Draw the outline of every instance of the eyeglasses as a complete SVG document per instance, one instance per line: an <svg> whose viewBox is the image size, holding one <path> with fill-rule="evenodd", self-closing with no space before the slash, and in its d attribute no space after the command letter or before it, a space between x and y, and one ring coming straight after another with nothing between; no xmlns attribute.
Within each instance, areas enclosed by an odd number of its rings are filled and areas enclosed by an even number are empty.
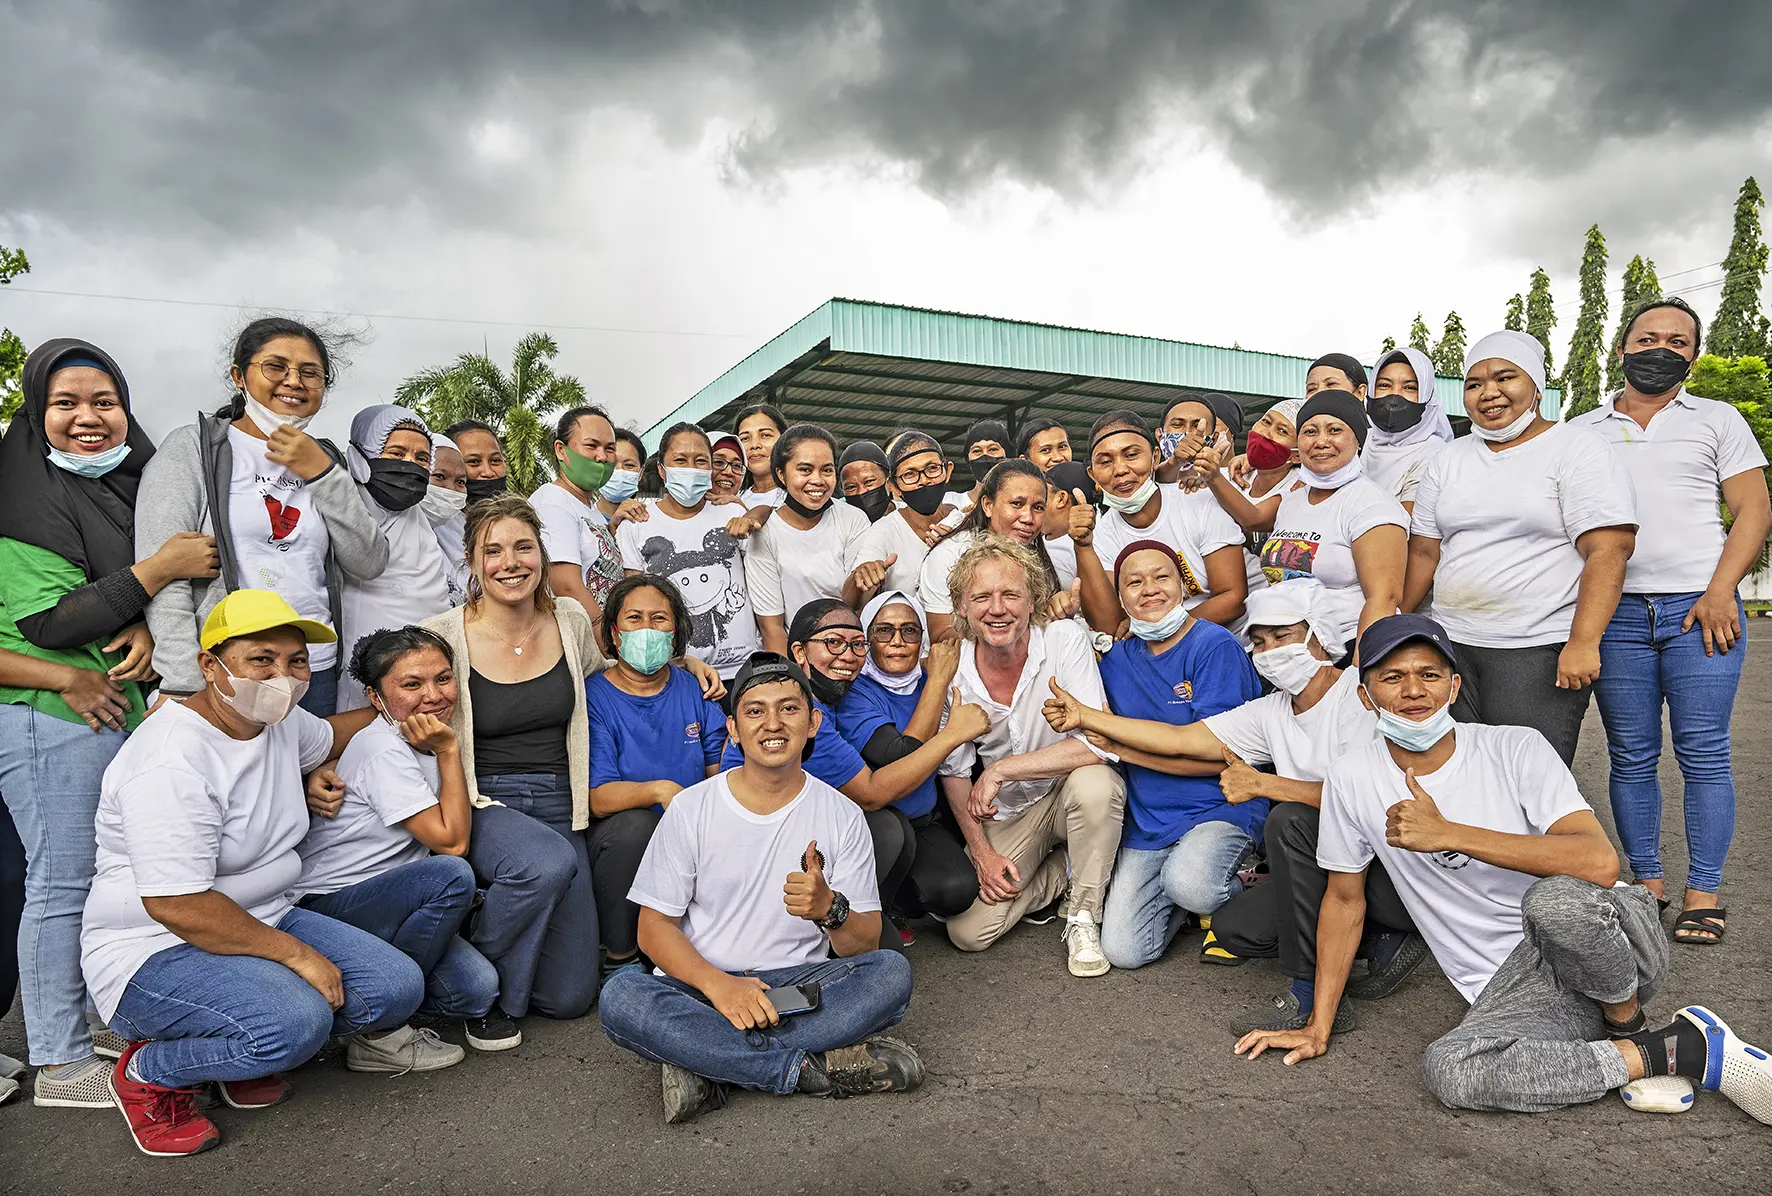
<svg viewBox="0 0 1772 1196"><path fill-rule="evenodd" d="M808 643L817 643L833 656L840 656L847 652L859 657L866 656L867 644L863 637L852 640L843 637L832 635L810 639Z"/></svg>
<svg viewBox="0 0 1772 1196"><path fill-rule="evenodd" d="M274 385L282 383L290 372L291 367L287 362L272 360L251 362L258 367L263 377ZM324 384L324 371L317 365L307 364L301 366L295 371L301 387L311 389Z"/></svg>
<svg viewBox="0 0 1772 1196"><path fill-rule="evenodd" d="M875 644L885 646L899 639L908 646L918 646L923 640L923 628L917 623L893 625L875 625L870 632L870 637Z"/></svg>
<svg viewBox="0 0 1772 1196"><path fill-rule="evenodd" d="M918 481L933 483L939 482L943 479L947 466L946 460L938 460L920 469L900 469L895 476L895 480L901 489L914 488Z"/></svg>
<svg viewBox="0 0 1772 1196"><path fill-rule="evenodd" d="M725 460L716 457L712 459L711 471L717 473L741 473L744 469L744 462L734 460Z"/></svg>

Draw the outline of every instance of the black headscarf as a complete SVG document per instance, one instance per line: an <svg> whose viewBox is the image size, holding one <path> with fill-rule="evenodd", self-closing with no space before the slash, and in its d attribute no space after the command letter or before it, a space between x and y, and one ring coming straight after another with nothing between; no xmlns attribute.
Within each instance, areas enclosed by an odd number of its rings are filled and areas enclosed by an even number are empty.
<svg viewBox="0 0 1772 1196"><path fill-rule="evenodd" d="M1339 389L1320 390L1304 401L1297 414L1296 427L1302 429L1305 423L1318 414L1327 414L1341 421L1354 431L1358 445L1363 447L1368 436L1369 420L1363 405L1352 393Z"/></svg>
<svg viewBox="0 0 1772 1196"><path fill-rule="evenodd" d="M1351 355L1337 352L1325 354L1312 362L1306 373L1322 365L1340 370L1355 388L1366 385L1368 380L1363 365Z"/></svg>
<svg viewBox="0 0 1772 1196"><path fill-rule="evenodd" d="M832 623L828 625L861 628L859 616L841 600L832 598L813 599L800 608L790 626L788 634L789 647L806 644L817 632L824 629L826 620L837 611L847 613L855 623ZM842 702L853 682L840 682L830 677L811 665L809 658L805 671L815 697L833 708Z"/></svg>
<svg viewBox="0 0 1772 1196"><path fill-rule="evenodd" d="M0 535L51 551L83 569L90 582L134 564L134 509L143 468L155 452L152 442L130 413L128 385L114 359L90 342L63 337L41 344L27 358L22 373L22 406L0 444ZM64 358L86 358L98 363L113 377L128 420L127 443L131 450L116 467L100 478L82 478L51 463L44 425L50 378Z"/></svg>

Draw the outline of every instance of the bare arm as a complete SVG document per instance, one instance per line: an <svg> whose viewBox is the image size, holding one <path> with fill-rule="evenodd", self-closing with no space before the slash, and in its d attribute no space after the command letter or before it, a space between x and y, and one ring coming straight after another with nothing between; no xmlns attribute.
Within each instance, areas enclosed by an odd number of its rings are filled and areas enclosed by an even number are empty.
<svg viewBox="0 0 1772 1196"><path fill-rule="evenodd" d="M432 716L416 715L401 724L408 741L432 751L438 766L440 784L438 803L404 820L403 827L433 852L444 855L465 856L471 837L472 811L457 740L448 725Z"/></svg>
<svg viewBox="0 0 1772 1196"><path fill-rule="evenodd" d="M1127 718L1083 703L1053 681L1048 685L1054 696L1046 700L1042 712L1055 732L1067 734L1078 730L1098 735L1144 753L1160 756L1183 756L1222 764L1224 745L1201 721L1179 726L1157 721Z"/></svg>
<svg viewBox="0 0 1772 1196"><path fill-rule="evenodd" d="M555 562L550 564L549 581L556 596L570 597L579 602L591 619L594 626L601 623L601 607L590 594L583 581L583 573L578 564Z"/></svg>
<svg viewBox="0 0 1772 1196"><path fill-rule="evenodd" d="M1351 550L1364 600L1356 632L1363 633L1373 622L1397 612L1403 594L1407 540L1405 528L1387 524L1371 529L1354 541Z"/></svg>
<svg viewBox="0 0 1772 1196"><path fill-rule="evenodd" d="M295 937L259 921L225 895L212 889L201 893L175 896L141 898L147 914L187 943L212 954L256 957L285 965L313 986L335 1010L341 1007L344 999L342 977L337 967L323 954Z"/></svg>
<svg viewBox="0 0 1772 1196"><path fill-rule="evenodd" d="M1499 867L1539 877L1566 875L1608 888L1619 878L1619 860L1596 816L1588 809L1576 810L1555 821L1544 834L1512 834L1467 825L1447 820L1411 772L1405 775L1413 799L1400 800L1387 811L1386 843L1413 852L1457 852Z"/></svg>
<svg viewBox="0 0 1772 1196"><path fill-rule="evenodd" d="M1319 908L1317 962L1314 983L1313 1010L1307 1028L1297 1031L1254 1031L1237 1042L1236 1052L1254 1059L1269 1049L1286 1051L1284 1062L1289 1065L1326 1053L1336 1010L1341 998L1362 933L1366 904L1364 893L1366 870L1357 873L1329 872L1326 891Z"/></svg>
<svg viewBox="0 0 1772 1196"><path fill-rule="evenodd" d="M657 780L648 782L614 781L591 787L589 793L591 812L598 817L605 817L624 810L649 808L656 804L667 806L671 800L682 788L671 780Z"/></svg>
<svg viewBox="0 0 1772 1196"><path fill-rule="evenodd" d="M1271 531L1281 496L1277 492L1266 496L1257 502L1252 502L1245 493L1220 472L1214 471L1208 479L1208 486L1215 499L1245 533L1257 534Z"/></svg>
<svg viewBox="0 0 1772 1196"><path fill-rule="evenodd" d="M987 720L982 730L950 718L950 723L912 752L878 770L866 768L840 790L864 810L878 810L909 795L934 774L944 760L956 749L990 728Z"/></svg>
<svg viewBox="0 0 1772 1196"><path fill-rule="evenodd" d="M1124 615L1111 580L1095 552L1092 543L1077 541L1075 547L1078 579L1084 616L1092 629L1110 634L1115 632Z"/></svg>
<svg viewBox="0 0 1772 1196"><path fill-rule="evenodd" d="M694 988L708 998L716 1009L741 1031L777 1025L780 1016L765 995L768 986L757 977L735 976L716 968L701 957L683 933L677 920L649 907L641 906L636 934L640 948L665 974Z"/></svg>
<svg viewBox="0 0 1772 1196"><path fill-rule="evenodd" d="M1700 627L1707 655L1730 651L1742 634L1736 591L1742 579L1754 568L1772 525L1772 511L1764 473L1756 468L1722 480L1722 496L1734 518L1708 588L1693 605L1682 626L1682 632L1689 631L1695 623Z"/></svg>
<svg viewBox="0 0 1772 1196"><path fill-rule="evenodd" d="M1190 777L1210 777L1219 775L1225 768L1224 762L1212 762L1185 757L1158 755L1141 751L1105 738L1100 745L1120 757L1123 762L1170 775Z"/></svg>
<svg viewBox="0 0 1772 1196"><path fill-rule="evenodd" d="M788 655L785 620L783 615L757 615L756 619L762 639L763 649L783 655ZM932 630L935 616L931 616Z"/></svg>
<svg viewBox="0 0 1772 1196"><path fill-rule="evenodd" d="M1442 543L1441 539L1419 535L1411 535L1408 540L1405 582L1400 607L1403 612L1412 613L1417 609L1431 588L1441 553Z"/></svg>
<svg viewBox="0 0 1772 1196"><path fill-rule="evenodd" d="M1189 613L1202 620L1223 625L1234 623L1243 613L1248 592L1242 545L1234 544L1218 548L1205 556L1206 582L1211 595L1192 608Z"/></svg>
<svg viewBox="0 0 1772 1196"><path fill-rule="evenodd" d="M1628 528L1595 528L1576 538L1575 548L1584 557L1570 637L1558 657L1557 687L1575 689L1591 684L1600 674L1600 639L1620 600L1628 560L1635 546L1635 531Z"/></svg>

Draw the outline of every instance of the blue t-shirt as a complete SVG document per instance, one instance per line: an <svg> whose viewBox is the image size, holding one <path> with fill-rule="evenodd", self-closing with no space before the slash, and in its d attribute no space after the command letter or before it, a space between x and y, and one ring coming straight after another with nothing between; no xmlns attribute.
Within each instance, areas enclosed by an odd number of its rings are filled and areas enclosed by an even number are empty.
<svg viewBox="0 0 1772 1196"><path fill-rule="evenodd" d="M841 734L859 753L879 728L890 726L901 733L911 720L923 691L927 676L924 672L915 690L907 694L897 694L865 675L856 679L838 710L838 726ZM922 817L934 809L937 799L936 781L933 774L910 793L892 804L909 818Z"/></svg>
<svg viewBox="0 0 1772 1196"><path fill-rule="evenodd" d="M614 781L644 782L670 780L685 788L705 780L707 766L718 764L727 737L725 717L718 703L705 699L693 674L672 665L664 689L652 696L636 696L620 690L601 672L590 677L585 684L589 719L591 787Z"/></svg>
<svg viewBox="0 0 1772 1196"><path fill-rule="evenodd" d="M1259 678L1235 636L1217 624L1197 620L1177 644L1159 656L1153 656L1148 643L1133 637L1119 641L1099 664L1109 709L1121 716L1184 725L1241 705L1261 694ZM1172 845L1196 825L1209 821L1228 821L1258 839L1270 805L1265 798L1234 805L1226 801L1216 777L1179 777L1128 764L1123 846L1139 850L1158 850Z"/></svg>
<svg viewBox="0 0 1772 1196"><path fill-rule="evenodd" d="M820 730L813 738L813 750L803 763L803 770L834 788L840 789L851 781L867 767L859 753L839 732L839 720L831 708L815 698L814 705L821 714ZM743 762L742 751L737 741L728 741L719 762L722 772L737 767Z"/></svg>

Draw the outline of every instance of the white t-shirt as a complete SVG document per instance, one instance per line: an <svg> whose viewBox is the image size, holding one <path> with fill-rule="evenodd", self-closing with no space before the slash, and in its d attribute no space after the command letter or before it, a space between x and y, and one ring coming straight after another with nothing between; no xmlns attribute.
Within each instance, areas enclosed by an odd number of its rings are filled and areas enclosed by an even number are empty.
<svg viewBox="0 0 1772 1196"><path fill-rule="evenodd" d="M1251 765L1273 764L1277 776L1304 781L1322 781L1331 763L1351 751L1379 740L1375 715L1359 701L1357 671L1349 667L1315 705L1301 714L1293 712L1292 695L1282 692L1266 694L1234 709L1206 717L1203 724L1222 743Z"/></svg>
<svg viewBox="0 0 1772 1196"><path fill-rule="evenodd" d="M1371 440L1362 451L1366 476L1397 498L1400 503L1414 503L1422 476L1431 460L1447 447L1451 442L1435 438L1413 444L1383 447Z"/></svg>
<svg viewBox="0 0 1772 1196"><path fill-rule="evenodd" d="M295 889L299 896L332 893L430 855L430 850L401 825L405 820L439 803L440 770L436 758L416 751L393 724L381 717L352 737L336 768L347 789L336 818L328 819L312 814L308 832L298 847L303 867Z"/></svg>
<svg viewBox="0 0 1772 1196"><path fill-rule="evenodd" d="M950 534L929 550L921 567L916 593L927 614L952 614L953 608L948 585L950 573L959 559L971 545L975 534L969 530L961 530Z"/></svg>
<svg viewBox="0 0 1772 1196"><path fill-rule="evenodd" d="M371 582L345 577L341 602L341 660L348 664L358 640L376 630L414 625L451 609L449 568L437 534L419 505L400 512L388 512L364 491L361 498L386 538L389 548L388 562L382 573ZM365 707L368 702L361 685L341 679L338 689L338 713Z"/></svg>
<svg viewBox="0 0 1772 1196"><path fill-rule="evenodd" d="M1291 578L1314 577L1325 587L1326 598L1344 644L1353 644L1364 600L1351 547L1361 536L1382 525L1408 528L1408 520L1398 500L1368 477L1361 476L1336 490L1315 506L1310 503L1311 486L1285 490L1274 524L1261 556L1269 585Z"/></svg>
<svg viewBox="0 0 1772 1196"><path fill-rule="evenodd" d="M537 488L528 500L542 523L542 540L551 564L567 563L579 565L587 591L600 609L613 585L624 574L614 536L608 531L608 519L592 505L583 503L556 483L550 482Z"/></svg>
<svg viewBox="0 0 1772 1196"><path fill-rule="evenodd" d="M302 863L296 849L309 828L303 774L324 762L333 746L331 725L299 708L249 741L234 740L178 701L170 702L133 732L104 772L96 821L96 871L85 905L81 938L83 972L92 1000L108 1022L129 980L150 956L184 941L149 916L141 899L220 892L265 924L275 926L291 908Z"/></svg>
<svg viewBox="0 0 1772 1196"><path fill-rule="evenodd" d="M444 556L450 607L462 605L467 599L467 584L470 573L465 554L465 515L458 515L434 527L435 536Z"/></svg>
<svg viewBox="0 0 1772 1196"><path fill-rule="evenodd" d="M1455 642L1481 647L1512 648L1563 643L1570 635L1583 561L1574 544L1579 535L1596 528L1637 524L1631 482L1616 454L1591 425L1559 423L1526 443L1496 453L1477 437L1462 438L1432 460L1418 491L1410 531L1441 541L1440 559L1434 575L1434 615Z"/></svg>
<svg viewBox="0 0 1772 1196"><path fill-rule="evenodd" d="M779 511L752 537L745 553L746 580L753 608L758 616L780 615L789 625L802 605L819 598L841 598L843 583L859 561L855 549L871 524L858 508L832 501L815 527L804 531L788 526Z"/></svg>
<svg viewBox="0 0 1772 1196"><path fill-rule="evenodd" d="M237 563L239 587L270 590L279 594L302 616L332 626L331 604L326 582L326 565L331 540L323 517L313 508L311 494L301 476L265 458L266 444L230 427L227 434L232 461L228 518ZM317 671L331 668L339 661L337 644L310 644L309 666Z"/></svg>
<svg viewBox="0 0 1772 1196"><path fill-rule="evenodd" d="M735 514L731 505L704 503L700 511L686 519L670 518L652 501L648 518L643 522L625 521L615 531L623 568L666 577L676 585L690 613L689 652L730 679L761 643L748 592L741 543L727 534L726 527Z"/></svg>
<svg viewBox="0 0 1772 1196"><path fill-rule="evenodd" d="M1103 761L1115 761L1076 732L1065 735L1054 732L1043 716L1043 703L1051 694L1049 682L1056 677L1059 685L1085 705L1106 711L1108 707L1090 635L1079 622L1067 619L1031 629L1026 660L1009 704L998 704L979 676L974 641L963 642L955 682L963 701L981 705L990 716L991 728L984 736L957 747L938 768L941 776L968 776L978 758L989 764L1005 758L1032 752L1070 738L1078 739ZM1046 796L1061 778L1003 782L997 794L997 820L1009 820Z"/></svg>
<svg viewBox="0 0 1772 1196"><path fill-rule="evenodd" d="M1056 537L1043 539L1044 546L1053 565L1057 578L1057 588L1061 591L1067 591L1078 575L1076 560L1075 541L1067 534L1062 534Z"/></svg>
<svg viewBox="0 0 1772 1196"><path fill-rule="evenodd" d="M897 560L888 570L879 592L898 590L911 594L917 593L923 564L931 548L906 521L901 508L890 512L874 523L862 534L853 552L856 564L887 559L896 554Z"/></svg>
<svg viewBox="0 0 1772 1196"><path fill-rule="evenodd" d="M740 491L738 497L748 510L762 507L773 508L781 504L782 494L782 489L777 486L765 491L758 491L747 488Z"/></svg>
<svg viewBox="0 0 1772 1196"><path fill-rule="evenodd" d="M782 890L788 874L800 871L808 844L817 841L830 888L845 895L853 912L880 911L872 843L861 809L829 785L807 774L800 794L770 816L752 813L733 796L725 772L678 792L653 833L627 899L680 921L680 927L697 953L713 966L730 973L776 969L820 962L830 957L829 935L814 923L787 913Z"/></svg>
<svg viewBox="0 0 1772 1196"><path fill-rule="evenodd" d="M1418 853L1386 844L1387 811L1400 801L1412 799L1405 776L1382 743L1375 743L1334 762L1325 781L1318 841L1318 865L1333 872L1357 873L1378 857L1444 973L1472 1003L1522 939L1521 900L1537 877L1483 862L1457 852ZM1454 755L1435 772L1415 778L1448 821L1509 834L1543 834L1568 814L1590 809L1573 776L1540 732L1529 727L1458 724Z"/></svg>
<svg viewBox="0 0 1772 1196"><path fill-rule="evenodd" d="M1635 548L1627 565L1624 592L1643 594L1695 593L1707 589L1727 539L1720 515L1721 481L1767 465L1766 457L1741 413L1730 404L1687 394L1683 388L1643 427L1613 407L1617 395L1572 423L1593 428L1612 446L1633 484L1639 528Z"/></svg>
<svg viewBox="0 0 1772 1196"><path fill-rule="evenodd" d="M1158 484L1161 504L1156 518L1149 527L1141 529L1131 525L1123 514L1110 508L1098 518L1093 543L1096 556L1111 581L1115 562L1126 545L1141 539L1153 539L1176 549L1183 562L1184 607L1191 609L1211 596L1206 571L1205 557L1218 549L1244 543L1244 534L1207 489L1186 493L1178 483Z"/></svg>

